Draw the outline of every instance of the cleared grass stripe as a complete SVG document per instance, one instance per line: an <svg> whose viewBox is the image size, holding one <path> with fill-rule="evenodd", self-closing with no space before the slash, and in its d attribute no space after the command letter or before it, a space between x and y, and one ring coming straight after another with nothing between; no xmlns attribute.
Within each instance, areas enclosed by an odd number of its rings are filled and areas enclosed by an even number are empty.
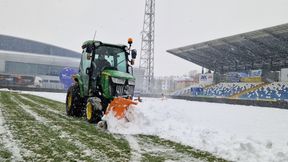
<svg viewBox="0 0 288 162"><path fill-rule="evenodd" d="M6 148L0 150L0 155L2 159L1 161L5 159L10 159L14 161L23 161L23 158L20 151L24 149L20 147L19 141L16 141L13 136L11 132L8 127L2 112L4 107L1 102L0 104L0 132L1 148Z"/></svg>
<svg viewBox="0 0 288 162"><path fill-rule="evenodd" d="M29 100L27 101L34 103L32 104L38 105L42 108L44 108L48 111L56 114L66 118L67 116L66 117L65 112L62 111L62 112L58 110L52 109L48 106L43 104L40 102L35 102L35 101L31 99L26 97L27 96L21 95L20 96L20 97L26 100Z"/></svg>
<svg viewBox="0 0 288 162"><path fill-rule="evenodd" d="M125 154L127 154L127 148L125 147L123 147L123 142L122 138L125 138L123 137L118 135L112 134L108 132L105 132L100 129L96 127L92 124L88 124L83 118L77 118L67 117L65 114L64 118L70 121L72 121L79 120L83 122L76 125L73 125L73 127L80 127L77 129L81 129L84 130L80 132L82 132L88 136L94 135L96 134L99 138L99 136L102 138L100 138L104 143L113 144L107 147L113 148L116 150L120 149L119 148L118 146L119 143L122 149L125 148ZM50 100L45 100L47 99L37 96L29 95L25 94L24 96L27 98L34 101L33 102L29 104L34 104L34 106L37 106L41 108L42 103L39 102L45 101L45 104L48 104L44 106L45 109L48 105L49 108L54 109L54 107L62 107L62 111L63 109L66 114L65 109L65 105L62 103L58 102L54 102ZM57 119L62 120L64 120L62 116L62 115ZM58 113L54 114L56 115L51 116L49 117L55 118ZM129 143L125 142L124 142L125 145ZM117 146L116 149L114 146ZM115 139L116 137L117 139L116 141ZM122 140L118 140L119 138ZM92 126L92 130L91 128Z"/></svg>
<svg viewBox="0 0 288 162"><path fill-rule="evenodd" d="M89 124L85 121L77 123L69 123L70 120L74 121L75 120L80 120L77 118L65 117L50 112L45 108L41 107L41 105L37 104L38 101L36 99L36 103L25 99L26 98L17 97L20 95L14 95L22 102L30 106L32 110L43 117L47 118L47 120L59 120L68 121L66 122L53 123L58 126L62 127L63 130L72 134L74 138L78 139L82 143L88 146L98 150L102 152L102 155L105 155L110 158L114 161L128 161L129 159L130 151L128 143L123 139L115 139L112 135L108 133L95 128L95 125ZM48 106L51 107L51 105Z"/></svg>
<svg viewBox="0 0 288 162"><path fill-rule="evenodd" d="M32 107L29 105L24 104L26 103L21 102L21 96L16 97L12 96L12 99L25 111L35 118L38 122L43 124L52 130L59 133L59 137L63 139L68 141L80 149L82 152L81 156L83 156L83 158L87 158L91 160L101 160L108 161L108 159L107 157L102 155L101 153L91 149L82 143L75 137L70 133L64 131L63 127L60 126L55 124L56 123L47 122L48 120L44 117L39 115L38 112L33 111Z"/></svg>
<svg viewBox="0 0 288 162"><path fill-rule="evenodd" d="M38 121L25 121L19 120L9 119L5 121L6 124L13 123L21 122L28 123L38 123ZM68 123L68 121L47 121L47 120L43 123ZM69 120L69 123L81 123L81 121L72 121L70 122Z"/></svg>
<svg viewBox="0 0 288 162"><path fill-rule="evenodd" d="M38 121L41 122L50 127L56 131L60 132L60 137L66 139L70 142L71 142L78 147L83 150L83 152L86 156L90 156L93 160L99 160L101 159L107 162L108 158L104 156L98 151L94 149L95 150L92 150L85 145L78 141L77 137L75 137L70 133L64 131L63 127L60 126L55 124L56 123L71 123L67 121L60 121L52 122L48 121L45 117L40 117L38 113L40 112L35 112L32 110L30 109L34 109L29 105L26 105L20 101L18 103L18 104L23 106L21 107L26 110L24 111L30 111L29 113L35 117L37 119L38 117ZM37 103L32 100L28 99L27 98L22 96L18 96L17 95L18 101L19 99L18 97L19 97L25 100L25 99L35 104ZM48 109L46 105L45 108L45 110L55 113L59 115L59 114L59 113L54 110ZM51 125L51 123L53 124L54 122L54 125ZM60 114L61 117L63 115L61 114ZM76 122L79 123L79 122L80 121ZM74 122L76 121L71 121ZM43 106L42 104L41 106ZM71 138L72 137L74 138ZM98 152L95 152L96 151ZM96 156L97 155L99 156Z"/></svg>
<svg viewBox="0 0 288 162"><path fill-rule="evenodd" d="M70 131L72 131L77 127L76 129L80 129L80 130L76 132L74 131L78 137L78 139L93 146L98 148L99 150L103 151L103 153L117 161L128 161L129 159L130 151L128 143L125 140L118 137L120 139L115 139L111 134L98 129L92 124L89 124L85 121L81 124L80 123L72 126L63 125L64 129L69 129L74 128ZM40 114L42 110L42 115L50 116L46 118L48 118L54 120L60 119L64 120L63 117L56 118L57 114L51 115L53 114L47 113L45 110L37 108L38 109L34 111L39 111ZM79 118L77 118L65 117L69 120L79 120ZM30 101L25 101L29 104L34 104L32 103L28 103ZM49 107L53 107L50 104ZM36 106L40 106L38 105L33 105Z"/></svg>
<svg viewBox="0 0 288 162"><path fill-rule="evenodd" d="M38 96L33 95L29 94L21 94L21 95L34 101L40 103L44 105L54 105L50 108L57 110L61 112L65 112L65 104L61 102L56 101L49 99Z"/></svg>
<svg viewBox="0 0 288 162"><path fill-rule="evenodd" d="M67 141L59 138L59 134L55 132L50 130L44 125L38 122L31 123L23 122L24 123L19 122L13 123L11 121L10 127L13 134L16 139L22 143L23 148L29 150L23 154L24 161L70 161L77 160L75 161L87 160L80 157L81 153L79 152L77 147L71 144ZM11 99L11 93L1 93L1 101L5 106L3 110L3 116L8 118L12 121L17 119L28 120L36 120L32 116L28 114ZM14 113L18 115L10 115Z"/></svg>

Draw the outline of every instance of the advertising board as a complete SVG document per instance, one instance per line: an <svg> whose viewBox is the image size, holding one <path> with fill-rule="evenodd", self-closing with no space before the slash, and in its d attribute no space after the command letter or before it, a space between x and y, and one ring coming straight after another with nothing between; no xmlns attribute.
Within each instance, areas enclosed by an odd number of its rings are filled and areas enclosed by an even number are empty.
<svg viewBox="0 0 288 162"><path fill-rule="evenodd" d="M204 85L211 84L213 83L213 74L209 73L210 74L200 74L199 77L199 83L202 84L206 84Z"/></svg>

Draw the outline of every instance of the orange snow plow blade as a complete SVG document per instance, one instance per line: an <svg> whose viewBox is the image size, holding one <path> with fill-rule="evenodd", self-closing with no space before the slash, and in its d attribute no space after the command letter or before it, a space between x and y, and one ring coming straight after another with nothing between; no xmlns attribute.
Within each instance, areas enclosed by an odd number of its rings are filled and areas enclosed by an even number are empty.
<svg viewBox="0 0 288 162"><path fill-rule="evenodd" d="M137 102L132 101L131 99L127 99L121 97L115 98L109 105L106 110L105 115L108 115L108 112L109 114L111 110L115 115L115 116L117 119L121 119L125 117L125 113L128 109L130 105L137 105Z"/></svg>

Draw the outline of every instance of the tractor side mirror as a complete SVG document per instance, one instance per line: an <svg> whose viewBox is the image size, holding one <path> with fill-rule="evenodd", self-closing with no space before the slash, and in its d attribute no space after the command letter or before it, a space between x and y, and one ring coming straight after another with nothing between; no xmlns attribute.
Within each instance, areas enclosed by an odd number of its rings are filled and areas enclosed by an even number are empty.
<svg viewBox="0 0 288 162"><path fill-rule="evenodd" d="M131 51L132 59L136 59L137 55L137 51L138 50L134 49Z"/></svg>
<svg viewBox="0 0 288 162"><path fill-rule="evenodd" d="M135 64L135 60L133 59L130 60L131 65L134 65Z"/></svg>

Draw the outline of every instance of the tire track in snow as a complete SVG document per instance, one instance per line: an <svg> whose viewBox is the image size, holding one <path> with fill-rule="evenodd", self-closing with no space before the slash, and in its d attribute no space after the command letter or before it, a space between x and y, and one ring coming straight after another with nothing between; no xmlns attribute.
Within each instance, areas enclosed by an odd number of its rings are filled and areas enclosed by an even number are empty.
<svg viewBox="0 0 288 162"><path fill-rule="evenodd" d="M131 149L131 157L130 161L132 162L136 162L141 161L142 157L141 153L141 149L138 143L138 142L137 138L131 135L124 135L125 138L128 142Z"/></svg>
<svg viewBox="0 0 288 162"><path fill-rule="evenodd" d="M71 134L67 132L63 131L62 127L60 126L53 125L49 124L54 122L50 122L44 117L40 116L35 112L31 110L29 105L26 105L20 101L14 96L11 96L12 100L16 103L26 112L36 119L37 121L50 128L54 131L60 133L60 135L59 137L68 141L74 145L80 148L85 155L86 156L90 157L95 160L100 160L100 159L108 161L108 158L105 156L100 153L102 152L95 152L95 151L90 149L89 147L84 144L83 144L78 140L74 138L70 138L71 136ZM95 156L98 155L100 156Z"/></svg>
<svg viewBox="0 0 288 162"><path fill-rule="evenodd" d="M18 141L15 141L14 137L8 127L5 125L6 123L5 119L3 115L3 107L4 107L0 102L0 132L2 139L1 139L3 143L10 153L12 153L12 161L24 161L22 155L21 156L21 151L26 152L23 148L21 148Z"/></svg>

